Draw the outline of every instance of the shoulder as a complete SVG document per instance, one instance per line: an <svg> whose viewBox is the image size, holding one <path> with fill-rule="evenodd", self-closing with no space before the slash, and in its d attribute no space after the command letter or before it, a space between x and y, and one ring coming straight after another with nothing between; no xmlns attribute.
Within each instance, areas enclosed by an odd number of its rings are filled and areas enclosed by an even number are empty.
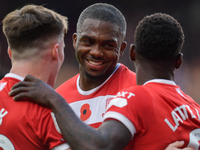
<svg viewBox="0 0 200 150"><path fill-rule="evenodd" d="M120 64L119 69L119 71L125 72L130 74L134 76L136 76L136 73L131 70L126 66L124 64L118 63Z"/></svg>
<svg viewBox="0 0 200 150"><path fill-rule="evenodd" d="M76 87L77 77L78 79L79 74L78 74L68 80L66 81L57 88L56 89L57 92L59 93L63 93L64 92L65 94L66 90L71 89L74 87Z"/></svg>
<svg viewBox="0 0 200 150"><path fill-rule="evenodd" d="M22 105L26 105L23 107L27 107L27 111L28 109L32 110L30 113L28 112L29 115L32 115L37 114L39 120L41 117L41 116L45 116L43 117L50 115L52 111L52 110L46 107L44 107L38 104L30 102L31 101L26 101L22 103L24 104Z"/></svg>
<svg viewBox="0 0 200 150"><path fill-rule="evenodd" d="M131 87L124 89L118 92L116 95L111 101L108 107L108 108L112 106L113 105L119 107L124 107L122 106L117 106L120 105L128 105L136 107L139 107L143 105L148 105L150 101L151 104L151 95L148 91L144 86L131 86Z"/></svg>
<svg viewBox="0 0 200 150"><path fill-rule="evenodd" d="M137 98L144 97L148 97L146 96L150 97L150 95L147 89L143 86L138 85L136 86L132 86L128 88L124 89L120 91L116 94L116 97L123 97L127 99L135 98L139 97Z"/></svg>
<svg viewBox="0 0 200 150"><path fill-rule="evenodd" d="M119 68L117 70L114 75L115 78L119 80L120 83L121 81L123 85L123 88L129 87L131 85L136 85L136 73L130 70L129 68L122 64L120 64ZM124 86L126 84L128 84L128 86Z"/></svg>
<svg viewBox="0 0 200 150"><path fill-rule="evenodd" d="M122 79L130 80L134 80L135 84L136 82L136 73L130 70L129 68L122 64L121 63L117 71L121 78Z"/></svg>
<svg viewBox="0 0 200 150"><path fill-rule="evenodd" d="M14 85L20 81L14 78L12 78L4 77L4 78L0 80L0 92L1 92L0 96L3 97L9 97L8 94L8 93L13 86Z"/></svg>
<svg viewBox="0 0 200 150"><path fill-rule="evenodd" d="M151 98L151 97L145 87L141 86L132 86L132 87L125 89L117 93L117 94L110 102L107 108L106 113L104 117L104 121L109 120L117 120L121 122L128 128L132 135L141 127L140 124L138 129L138 122L141 122L141 124L146 123L147 113L149 118L149 116L152 116L153 104Z"/></svg>

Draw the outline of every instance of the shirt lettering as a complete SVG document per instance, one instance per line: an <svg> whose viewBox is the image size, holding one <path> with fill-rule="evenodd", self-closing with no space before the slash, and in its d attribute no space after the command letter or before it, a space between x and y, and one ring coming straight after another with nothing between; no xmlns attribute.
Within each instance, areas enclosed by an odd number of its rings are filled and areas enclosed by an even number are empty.
<svg viewBox="0 0 200 150"><path fill-rule="evenodd" d="M7 115L8 112L3 110L5 110L3 107L0 112L0 125L2 125L3 119L4 116Z"/></svg>
<svg viewBox="0 0 200 150"><path fill-rule="evenodd" d="M123 97L127 97L127 99L129 99L133 96L134 96L136 95L130 92L125 92L121 91L123 92L118 92L116 96L114 97L119 97L117 96Z"/></svg>
<svg viewBox="0 0 200 150"><path fill-rule="evenodd" d="M125 92L121 91L123 92L118 92L116 96L111 100L107 108L107 111L111 106L115 105L113 106L121 107L121 108L127 105L127 99L129 99L133 96L134 96L136 95L130 92Z"/></svg>
<svg viewBox="0 0 200 150"><path fill-rule="evenodd" d="M0 91L2 91L7 83L7 82L3 83L0 83Z"/></svg>
<svg viewBox="0 0 200 150"><path fill-rule="evenodd" d="M188 105L182 105L180 106L175 108L171 113L171 114L173 121L173 125L166 117L164 120L169 127L171 128L173 132L176 131L176 130L180 124L180 123L184 123L182 122L189 118L188 112L190 114L191 118L196 118L196 117ZM199 110L195 109L198 117L198 120L200 120L200 116L198 111Z"/></svg>

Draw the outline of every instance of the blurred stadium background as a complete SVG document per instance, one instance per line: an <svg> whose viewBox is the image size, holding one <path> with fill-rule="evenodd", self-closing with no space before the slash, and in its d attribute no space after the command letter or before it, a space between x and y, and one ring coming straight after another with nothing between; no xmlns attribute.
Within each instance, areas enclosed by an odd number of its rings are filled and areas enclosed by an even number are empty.
<svg viewBox="0 0 200 150"><path fill-rule="evenodd" d="M120 62L124 64L134 71L134 64L130 61L129 56L129 46L133 41L133 36L135 28L137 24L144 16L157 12L161 12L166 13L171 15L179 21L183 28L185 36L185 42L183 48L184 62L181 69L177 70L175 79L176 83L180 86L185 93L191 96L194 100L200 104L200 37L200 0L0 0L0 20L2 21L5 15L10 12L16 9L21 7L26 4L32 4L43 5L48 8L52 9L59 13L68 17L69 19L69 30L67 35L65 39L66 44L65 53L65 60L57 79L57 82L54 88L58 87L62 83L73 76L78 73L78 64L75 57L74 52L72 45L72 35L75 31L77 20L82 10L88 6L94 3L99 2L107 3L111 4L115 6L123 13L126 18L127 22L127 32L126 41L128 42L128 46L123 56L121 57ZM10 60L7 54L7 43L1 28L0 33L0 73L1 77L5 75L10 70L11 64Z"/></svg>

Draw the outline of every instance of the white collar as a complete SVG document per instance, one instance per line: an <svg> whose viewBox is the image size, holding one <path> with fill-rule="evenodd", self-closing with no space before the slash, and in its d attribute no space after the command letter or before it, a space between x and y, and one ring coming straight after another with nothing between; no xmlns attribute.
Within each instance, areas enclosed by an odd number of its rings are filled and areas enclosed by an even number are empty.
<svg viewBox="0 0 200 150"><path fill-rule="evenodd" d="M12 73L8 73L3 77L11 77L19 80L22 81L24 80L24 78L16 74Z"/></svg>
<svg viewBox="0 0 200 150"><path fill-rule="evenodd" d="M111 77L116 71L119 67L120 65L120 63L117 63L117 66L111 75L100 85L92 89L87 91L83 91L80 87L79 85L80 75L78 76L76 84L77 86L77 88L80 94L85 95L89 95L96 91L104 85Z"/></svg>
<svg viewBox="0 0 200 150"><path fill-rule="evenodd" d="M161 83L173 85L177 85L176 84L174 81L165 79L153 79L151 80L150 80L144 83L143 85L147 85L145 84L152 82Z"/></svg>

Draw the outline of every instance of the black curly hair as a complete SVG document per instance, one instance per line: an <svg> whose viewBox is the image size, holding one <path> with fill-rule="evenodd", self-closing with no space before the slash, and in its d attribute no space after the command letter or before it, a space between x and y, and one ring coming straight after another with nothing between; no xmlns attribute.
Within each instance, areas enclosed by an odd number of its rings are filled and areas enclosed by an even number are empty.
<svg viewBox="0 0 200 150"><path fill-rule="evenodd" d="M92 5L91 5L82 11L81 15L79 17L77 24L77 32L79 32L81 30L83 23L84 20L89 18L91 19L95 19L103 21L112 23L118 25L120 29L121 34L124 40L126 33L126 27L127 29L126 21L124 16L117 8L112 5L105 3L96 3Z"/></svg>
<svg viewBox="0 0 200 150"><path fill-rule="evenodd" d="M159 60L170 58L177 55L177 54L181 52L182 46L184 42L184 34L181 25L171 16L167 14L161 13L155 13L153 14L145 17L141 20L136 28L136 30L134 36L135 49L137 53L144 57L148 59Z"/></svg>

